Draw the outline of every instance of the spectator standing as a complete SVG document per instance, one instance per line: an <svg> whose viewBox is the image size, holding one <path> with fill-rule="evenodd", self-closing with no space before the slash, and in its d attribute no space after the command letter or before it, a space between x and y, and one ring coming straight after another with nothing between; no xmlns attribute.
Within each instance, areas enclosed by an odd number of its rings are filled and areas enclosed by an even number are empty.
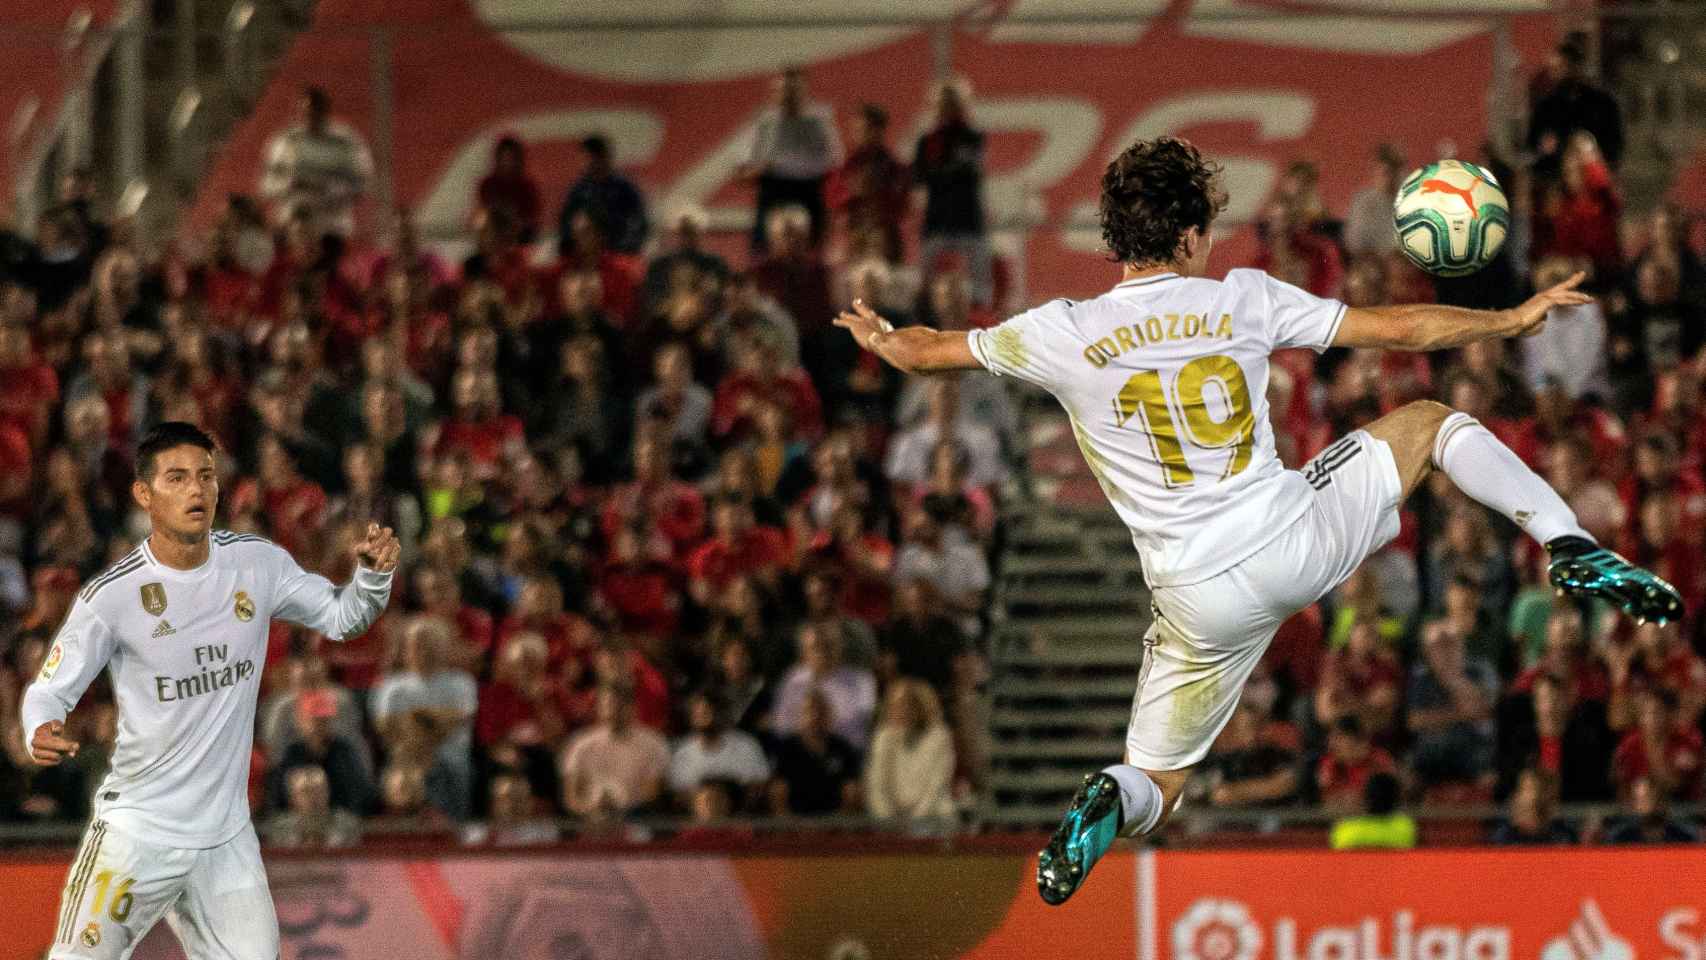
<svg viewBox="0 0 1706 960"><path fill-rule="evenodd" d="M1396 240L1393 225L1393 202L1407 172L1404 156L1396 145L1388 142L1379 144L1375 153L1375 161L1370 182L1352 197L1343 229L1345 251L1353 257L1384 257L1396 251Z"/></svg>
<svg viewBox="0 0 1706 960"><path fill-rule="evenodd" d="M927 509L921 507L910 510L905 519L905 538L895 558L894 576L897 581L920 579L930 584L946 613L955 617L964 634L973 635L979 633L979 617L990 581L989 566L981 550L963 539L950 537L944 533L942 522Z"/></svg>
<svg viewBox="0 0 1706 960"><path fill-rule="evenodd" d="M580 142L586 159L581 175L570 188L564 200L559 217L559 249L566 254L571 250L573 241L572 221L577 213L588 213L595 222L603 225L605 238L610 249L620 254L638 254L644 245L649 227L643 196L635 185L615 169L610 141L604 135L591 135Z"/></svg>
<svg viewBox="0 0 1706 960"><path fill-rule="evenodd" d="M283 223L299 211L308 212L315 233L332 233L346 237L353 233L355 203L365 194L372 175L372 160L365 145L348 125L331 118L331 98L323 87L309 86L301 99L302 120L296 125L275 135L266 147L264 173L260 186L261 196L273 204L273 221Z"/></svg>
<svg viewBox="0 0 1706 960"><path fill-rule="evenodd" d="M935 272L944 253L955 253L962 257L971 276L973 302L988 306L993 298L993 256L988 237L983 194L984 134L969 123L969 86L958 81L942 85L938 92L936 126L917 141L912 169L914 181L925 190L925 210L921 233L920 261L927 272Z"/></svg>
<svg viewBox="0 0 1706 960"><path fill-rule="evenodd" d="M1527 146L1537 155L1536 166L1539 173L1545 176L1558 170L1565 147L1578 130L1590 133L1603 151L1609 164L1615 168L1621 156L1624 140L1623 122L1615 97L1591 79L1587 71L1587 35L1581 32L1572 32L1563 39L1553 53L1549 67L1555 78L1553 84L1535 102L1531 111Z"/></svg>
<svg viewBox="0 0 1706 960"><path fill-rule="evenodd" d="M742 171L757 182L751 242L752 251L757 257L769 252L774 238L769 233L770 211L786 205L800 205L808 215L810 247L820 246L826 221L825 183L828 175L842 164L842 146L831 115L809 105L804 69L791 66L778 80L776 105L758 119L749 159Z"/></svg>
<svg viewBox="0 0 1706 960"><path fill-rule="evenodd" d="M272 767L271 805L274 809L295 808L295 790L291 789L292 771L306 767L315 769L329 805L354 814L365 814L375 806L376 790L355 745L337 734L332 726L338 709L331 692L322 689L305 691L298 695L296 705L299 739L287 745Z"/></svg>
<svg viewBox="0 0 1706 960"><path fill-rule="evenodd" d="M1563 150L1559 181L1542 186L1535 205L1533 253L1536 257L1556 255L1587 258L1593 265L1599 282L1604 283L1617 276L1623 263L1616 229L1622 210L1622 201L1609 166L1593 136L1583 130L1572 133Z"/></svg>
<svg viewBox="0 0 1706 960"><path fill-rule="evenodd" d="M891 684L885 705L883 720L874 737L865 772L866 810L877 819L902 821L953 817L955 810L951 788L955 759L952 735L942 718L940 703L928 685L904 676Z"/></svg>
<svg viewBox="0 0 1706 960"><path fill-rule="evenodd" d="M518 226L521 243L532 242L540 223L542 205L537 183L526 169L525 145L515 135L506 135L498 140L494 148L492 170L479 183L477 189L478 206L488 209L505 207Z"/></svg>
<svg viewBox="0 0 1706 960"><path fill-rule="evenodd" d="M1407 700L1407 723L1414 743L1411 764L1421 785L1430 786L1446 782L1491 785L1494 739L1494 704L1499 688L1498 675L1489 663L1466 652L1464 635L1447 619L1430 624L1424 635L1421 658L1412 670Z"/></svg>
<svg viewBox="0 0 1706 960"><path fill-rule="evenodd" d="M882 260L892 264L900 263L905 255L900 223L905 219L908 201L908 173L887 145L889 118L886 110L874 103L863 103L859 108L855 147L839 171L839 183L842 195L840 204L849 236L873 231L881 237Z"/></svg>

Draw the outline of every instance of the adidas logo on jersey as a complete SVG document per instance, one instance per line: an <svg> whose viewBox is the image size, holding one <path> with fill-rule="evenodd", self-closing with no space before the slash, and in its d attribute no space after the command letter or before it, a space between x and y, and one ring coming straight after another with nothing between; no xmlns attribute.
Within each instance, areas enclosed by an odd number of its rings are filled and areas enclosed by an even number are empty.
<svg viewBox="0 0 1706 960"><path fill-rule="evenodd" d="M175 634L176 630L172 627L168 621L161 620L156 628L152 633L151 638L156 639L170 635Z"/></svg>

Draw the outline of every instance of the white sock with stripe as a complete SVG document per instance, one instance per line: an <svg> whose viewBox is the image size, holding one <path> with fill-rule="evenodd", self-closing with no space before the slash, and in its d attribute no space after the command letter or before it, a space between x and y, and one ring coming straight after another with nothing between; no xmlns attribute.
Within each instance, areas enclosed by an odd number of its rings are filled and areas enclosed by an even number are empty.
<svg viewBox="0 0 1706 960"><path fill-rule="evenodd" d="M1511 519L1517 526L1544 545L1561 536L1576 536L1594 540L1579 524L1573 511L1554 490L1478 421L1464 413L1454 412L1444 420L1433 445L1432 459L1435 466L1442 470L1465 495Z"/></svg>
<svg viewBox="0 0 1706 960"><path fill-rule="evenodd" d="M1160 788L1141 770L1128 764L1117 764L1102 770L1119 784L1123 818L1120 835L1127 837L1139 836L1152 830L1160 820L1163 800Z"/></svg>

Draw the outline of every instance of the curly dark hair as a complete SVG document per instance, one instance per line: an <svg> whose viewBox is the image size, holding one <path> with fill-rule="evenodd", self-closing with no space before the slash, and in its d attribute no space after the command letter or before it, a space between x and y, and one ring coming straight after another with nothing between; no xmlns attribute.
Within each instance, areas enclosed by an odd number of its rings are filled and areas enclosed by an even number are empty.
<svg viewBox="0 0 1706 960"><path fill-rule="evenodd" d="M1185 232L1193 226L1206 231L1227 200L1220 182L1221 166L1205 159L1190 142L1169 136L1133 143L1107 166L1103 179L1099 206L1103 237L1115 261L1135 265L1165 264L1175 259Z"/></svg>

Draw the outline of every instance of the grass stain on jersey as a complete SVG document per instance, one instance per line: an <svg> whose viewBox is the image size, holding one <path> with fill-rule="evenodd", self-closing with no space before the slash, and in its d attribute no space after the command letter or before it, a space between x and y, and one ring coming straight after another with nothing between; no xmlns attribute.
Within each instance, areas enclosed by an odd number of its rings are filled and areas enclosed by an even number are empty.
<svg viewBox="0 0 1706 960"><path fill-rule="evenodd" d="M1029 352L1022 335L1018 329L1003 325L992 329L988 336L990 349L996 359L1002 364L1013 369L1025 369L1029 367Z"/></svg>
<svg viewBox="0 0 1706 960"><path fill-rule="evenodd" d="M1170 719L1170 728L1175 735L1190 734L1201 730L1215 707L1222 676L1217 670L1204 669L1199 676L1174 689L1170 695L1173 707Z"/></svg>

